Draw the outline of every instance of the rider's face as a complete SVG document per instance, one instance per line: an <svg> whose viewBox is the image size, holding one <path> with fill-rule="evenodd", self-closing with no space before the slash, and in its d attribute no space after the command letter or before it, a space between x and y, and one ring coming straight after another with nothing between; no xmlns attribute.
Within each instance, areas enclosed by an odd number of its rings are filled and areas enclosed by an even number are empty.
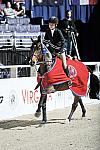
<svg viewBox="0 0 100 150"><path fill-rule="evenodd" d="M50 30L56 29L54 28L56 27L55 23L49 23L49 26Z"/></svg>

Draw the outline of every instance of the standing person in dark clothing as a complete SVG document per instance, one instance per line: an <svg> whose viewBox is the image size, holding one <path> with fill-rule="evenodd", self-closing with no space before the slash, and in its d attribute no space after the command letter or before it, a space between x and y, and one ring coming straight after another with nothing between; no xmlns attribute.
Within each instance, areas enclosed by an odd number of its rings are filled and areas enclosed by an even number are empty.
<svg viewBox="0 0 100 150"><path fill-rule="evenodd" d="M25 14L24 10L19 2L16 2L15 5L15 11L17 16L24 16Z"/></svg>
<svg viewBox="0 0 100 150"><path fill-rule="evenodd" d="M76 36L78 36L78 32L77 32L75 24L73 20L72 19L72 11L71 10L67 10L65 16L66 14L66 18L62 20L61 26L61 30L65 39L66 46L67 52L66 50L66 55L73 56L71 55L76 56L75 47L74 43L75 45L76 43L75 44L76 40ZM74 52L73 50L74 48Z"/></svg>
<svg viewBox="0 0 100 150"><path fill-rule="evenodd" d="M54 16L50 18L49 21L49 27L46 32L45 35L44 39L50 41L50 43L57 47L59 47L59 49L53 48L52 49L52 45L49 45L48 50L49 48L49 50L52 54L56 53L61 58L64 70L67 76L69 76L69 73L66 61L65 48L65 40L63 35L61 31L57 28L58 22L58 18Z"/></svg>

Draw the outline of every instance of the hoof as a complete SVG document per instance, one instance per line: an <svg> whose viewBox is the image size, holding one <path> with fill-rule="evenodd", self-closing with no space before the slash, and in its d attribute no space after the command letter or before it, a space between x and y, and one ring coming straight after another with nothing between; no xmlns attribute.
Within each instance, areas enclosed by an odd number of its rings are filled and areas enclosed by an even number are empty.
<svg viewBox="0 0 100 150"><path fill-rule="evenodd" d="M71 117L68 117L69 123L71 121Z"/></svg>
<svg viewBox="0 0 100 150"><path fill-rule="evenodd" d="M40 118L41 112L35 112L35 115L34 116L38 118L39 116Z"/></svg>
<svg viewBox="0 0 100 150"><path fill-rule="evenodd" d="M86 112L85 110L82 114L82 117L86 117L86 114L85 116Z"/></svg>
<svg viewBox="0 0 100 150"><path fill-rule="evenodd" d="M47 123L47 117L45 117L47 116L43 117L42 122L43 124Z"/></svg>
<svg viewBox="0 0 100 150"><path fill-rule="evenodd" d="M85 112L84 114L83 112L82 117L86 117Z"/></svg>
<svg viewBox="0 0 100 150"><path fill-rule="evenodd" d="M42 123L40 124L46 124L47 122L47 120L42 120Z"/></svg>

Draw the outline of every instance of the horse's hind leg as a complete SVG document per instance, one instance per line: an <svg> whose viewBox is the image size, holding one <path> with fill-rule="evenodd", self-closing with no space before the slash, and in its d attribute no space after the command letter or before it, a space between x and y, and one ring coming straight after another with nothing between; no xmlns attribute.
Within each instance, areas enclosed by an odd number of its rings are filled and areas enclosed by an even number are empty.
<svg viewBox="0 0 100 150"><path fill-rule="evenodd" d="M79 100L80 107L81 105L82 113L82 117L85 117L86 111L85 107L84 107L81 97Z"/></svg>
<svg viewBox="0 0 100 150"><path fill-rule="evenodd" d="M45 94L41 94L40 100L38 106L38 107L35 113L35 117L39 117L41 114L41 106L42 108L44 101L45 103L45 99L47 99L47 95Z"/></svg>
<svg viewBox="0 0 100 150"><path fill-rule="evenodd" d="M47 95L47 93L44 98L42 108L42 112L43 118L42 119L42 123L46 123L47 121L46 109L46 105Z"/></svg>
<svg viewBox="0 0 100 150"><path fill-rule="evenodd" d="M75 95L74 96L74 101L72 105L71 111L68 117L69 121L71 121L72 116L75 111L78 105L79 99L79 97Z"/></svg>

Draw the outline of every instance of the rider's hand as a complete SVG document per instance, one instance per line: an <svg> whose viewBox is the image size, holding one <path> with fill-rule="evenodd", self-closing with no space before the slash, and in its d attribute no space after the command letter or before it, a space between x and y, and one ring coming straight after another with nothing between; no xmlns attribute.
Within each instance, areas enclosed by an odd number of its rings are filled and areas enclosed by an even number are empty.
<svg viewBox="0 0 100 150"><path fill-rule="evenodd" d="M53 54L51 55L59 57L61 55L59 53L53 52Z"/></svg>
<svg viewBox="0 0 100 150"><path fill-rule="evenodd" d="M49 44L46 44L46 47L49 47Z"/></svg>

